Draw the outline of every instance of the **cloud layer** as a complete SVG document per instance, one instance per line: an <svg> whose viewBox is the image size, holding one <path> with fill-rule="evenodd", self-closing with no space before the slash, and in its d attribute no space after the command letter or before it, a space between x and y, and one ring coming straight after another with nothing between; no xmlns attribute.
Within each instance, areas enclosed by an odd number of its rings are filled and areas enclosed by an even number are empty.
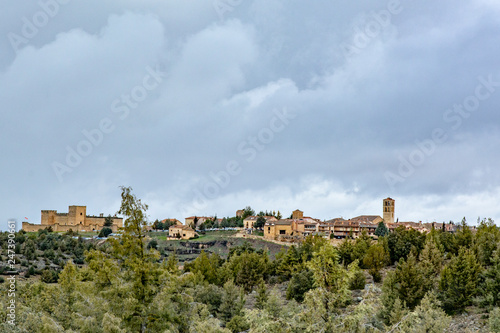
<svg viewBox="0 0 500 333"><path fill-rule="evenodd" d="M119 1L80 1L44 0L33 4L10 3L0 17L0 99L4 108L1 114L1 193L5 205L0 214L3 229L9 218L39 222L41 209L66 210L68 205L87 205L89 213L113 213L118 209L120 185L132 186L138 196L150 205L150 219L195 215L233 216L236 209L249 205L258 210L280 210L285 216L298 207L308 215L324 219L381 213L382 198L390 196L396 199L396 214L400 220L427 221L458 221L464 216L474 224L478 216L499 219L500 179L498 170L500 75L498 67L500 30L498 3L486 0L457 4L451 0L428 4L405 1L364 1L354 4L326 1L262 1L241 2L218 0L201 4L196 1Z"/></svg>

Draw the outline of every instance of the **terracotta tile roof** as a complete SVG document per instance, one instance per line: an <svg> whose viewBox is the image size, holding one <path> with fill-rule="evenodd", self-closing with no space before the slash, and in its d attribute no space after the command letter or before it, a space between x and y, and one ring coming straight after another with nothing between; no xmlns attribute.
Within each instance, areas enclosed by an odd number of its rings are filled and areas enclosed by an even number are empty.
<svg viewBox="0 0 500 333"><path fill-rule="evenodd" d="M353 221L366 222L372 222L377 219L377 218L382 219L380 216L376 215L360 215L362 216L358 216L350 219Z"/></svg>
<svg viewBox="0 0 500 333"><path fill-rule="evenodd" d="M357 228L360 226L359 223L360 222L348 220L343 220L345 221L339 221L334 223L334 227L348 227Z"/></svg>
<svg viewBox="0 0 500 333"><path fill-rule="evenodd" d="M242 221L256 221L260 216L249 216ZM278 220L273 216L262 216L263 217L267 220L265 221L272 220Z"/></svg>
<svg viewBox="0 0 500 333"><path fill-rule="evenodd" d="M167 221L172 221L178 224L181 223L180 221L174 218L169 218L161 220L162 224L163 223Z"/></svg>
<svg viewBox="0 0 500 333"><path fill-rule="evenodd" d="M334 223L340 221L345 221L345 218L344 220L341 216L340 218L335 218L325 221L327 223Z"/></svg>
<svg viewBox="0 0 500 333"><path fill-rule="evenodd" d="M269 221L264 224L266 225L290 225L292 224L294 220L292 219L280 219L282 220L273 221Z"/></svg>
<svg viewBox="0 0 500 333"><path fill-rule="evenodd" d="M184 225L173 225L171 226L170 226L169 230L172 229L178 229L187 230L194 231L191 227Z"/></svg>

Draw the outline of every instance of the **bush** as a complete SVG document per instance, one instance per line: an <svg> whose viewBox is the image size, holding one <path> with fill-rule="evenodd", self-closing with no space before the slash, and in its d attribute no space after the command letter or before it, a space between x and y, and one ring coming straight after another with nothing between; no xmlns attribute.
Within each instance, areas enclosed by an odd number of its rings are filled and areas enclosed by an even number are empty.
<svg viewBox="0 0 500 333"><path fill-rule="evenodd" d="M77 257L74 259L74 263L78 265L83 265L84 263L84 258L82 257Z"/></svg>
<svg viewBox="0 0 500 333"><path fill-rule="evenodd" d="M313 288L313 273L309 270L304 270L300 272L293 275L289 283L286 294L286 299L293 299L299 302L303 302L305 293Z"/></svg>
<svg viewBox="0 0 500 333"><path fill-rule="evenodd" d="M370 274L372 275L374 282L376 282L377 283L382 281L382 275L380 271L378 271L370 270Z"/></svg>
<svg viewBox="0 0 500 333"><path fill-rule="evenodd" d="M489 317L489 326L490 332L500 332L500 308L496 307L490 312Z"/></svg>
<svg viewBox="0 0 500 333"><path fill-rule="evenodd" d="M42 282L49 283L57 283L59 274L57 271L53 270L46 269L44 270L43 270L41 278Z"/></svg>
<svg viewBox="0 0 500 333"><path fill-rule="evenodd" d="M233 332L242 332L247 330L251 327L250 326L243 316L239 316L241 315L236 315L228 322L226 327L232 331Z"/></svg>
<svg viewBox="0 0 500 333"><path fill-rule="evenodd" d="M98 236L99 237L107 237L112 233L112 229L107 227L104 227L100 232Z"/></svg>
<svg viewBox="0 0 500 333"><path fill-rule="evenodd" d="M5 282L5 278L2 276L0 276L0 283L4 283Z"/></svg>
<svg viewBox="0 0 500 333"><path fill-rule="evenodd" d="M349 289L352 290L357 290L364 289L366 283L366 279L365 275L362 270L358 269L359 270L356 270L350 282Z"/></svg>
<svg viewBox="0 0 500 333"><path fill-rule="evenodd" d="M150 249L152 248L157 250L158 248L158 243L156 239L152 239L148 244L147 248Z"/></svg>
<svg viewBox="0 0 500 333"><path fill-rule="evenodd" d="M76 233L70 228L66 233L63 234L66 236L75 236L78 234Z"/></svg>

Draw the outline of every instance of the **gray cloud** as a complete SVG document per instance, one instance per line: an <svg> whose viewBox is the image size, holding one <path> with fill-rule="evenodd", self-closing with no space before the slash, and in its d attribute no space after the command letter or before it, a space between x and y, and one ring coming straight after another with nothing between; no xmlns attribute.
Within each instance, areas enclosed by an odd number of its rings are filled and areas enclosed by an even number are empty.
<svg viewBox="0 0 500 333"><path fill-rule="evenodd" d="M498 5L492 1L421 3L402 1L385 22L383 14L392 8L391 1L366 1L354 4L325 1L246 1L219 15L211 2L83 1L43 1L60 4L56 13L30 37L23 36L23 24L45 10L40 4L8 3L0 19L0 98L3 108L0 119L2 162L1 191L5 204L1 218L5 229L7 218L39 220L40 209L64 210L71 204L86 204L90 213L117 211L120 185L130 185L151 206L151 218L170 217L183 218L185 213L229 215L246 204L258 209L279 209L286 214L299 207L309 215L325 218L363 214L379 214L382 197L395 196L399 217L404 220L474 220L479 216L500 217L494 203L499 197L498 162L500 79L497 63L499 38ZM103 137L86 148L92 150L74 166L67 166L68 151L82 149L96 129ZM469 103L482 83L481 93L490 93L471 111L454 112L456 104ZM233 160L239 167L226 183L215 175L223 175ZM427 147L436 129L441 129L446 138ZM17 50L12 47L12 32L26 39ZM218 185L215 196L203 194L209 183ZM292 116L279 123L275 116L286 109ZM54 162L68 167L62 175L54 171ZM346 54L346 46L355 46L357 52Z"/></svg>

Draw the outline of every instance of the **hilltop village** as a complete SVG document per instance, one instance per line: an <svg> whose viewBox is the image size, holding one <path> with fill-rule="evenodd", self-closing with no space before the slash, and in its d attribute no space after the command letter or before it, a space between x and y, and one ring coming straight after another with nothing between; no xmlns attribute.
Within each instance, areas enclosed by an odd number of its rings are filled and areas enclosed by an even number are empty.
<svg viewBox="0 0 500 333"><path fill-rule="evenodd" d="M147 332L171 331L180 332L282 332L281 327L290 332L418 332L407 328L424 328L430 332L476 332L500 322L500 286L494 281L500 281L500 231L491 219L479 221L477 227L468 227L464 219L461 224L443 223L400 222L395 216L395 199L383 198L381 214L322 220L307 216L298 209L283 217L280 212L254 211L249 205L231 217L189 216L183 223L175 218L146 222L146 207L125 186L122 191L121 217L103 214L88 215L86 206L68 206L68 212L41 211L41 224L24 223L22 232L0 234L0 243L15 242L14 264L0 263L0 289L11 288L14 268L23 294L19 301L23 327L24 331L136 332L148 324ZM143 317L137 325L131 316L135 311ZM102 331L97 328L112 323L111 329ZM144 289L152 294L145 304ZM56 323L48 331L43 322ZM4 292L0 302L6 303L8 293ZM0 253L5 259L8 249L4 247ZM475 328L459 331L458 327ZM271 328L276 322L280 329ZM364 330L374 326L378 330Z"/></svg>
<svg viewBox="0 0 500 333"><path fill-rule="evenodd" d="M341 217L323 221L319 219L305 216L303 212L297 209L287 218L282 218L280 213L261 212L257 215L249 208L236 211L236 217L232 218L233 226L226 218L222 219L217 217L195 216L186 217L184 224L176 219L169 219L157 220L147 229L168 231L169 239L191 239L197 237L199 233L216 228L222 228L230 226L243 230L248 234L261 235L267 240L293 243L300 242L309 235L318 235L329 239L358 238L363 232L372 237L376 237L376 230L382 223L389 232L401 226L407 229L414 229L424 234L435 228L454 233L459 227L453 223L439 223L405 222L395 221L395 200L389 197L382 200L382 216L376 215L362 215L347 219ZM41 224L35 224L23 222L22 227L23 231L34 231L50 228L54 231L98 231L105 227L110 228L112 232L116 232L123 227L123 218L109 215L106 218L102 212L99 216L86 216L86 206L69 206L68 213L59 213L55 210L41 210Z"/></svg>

